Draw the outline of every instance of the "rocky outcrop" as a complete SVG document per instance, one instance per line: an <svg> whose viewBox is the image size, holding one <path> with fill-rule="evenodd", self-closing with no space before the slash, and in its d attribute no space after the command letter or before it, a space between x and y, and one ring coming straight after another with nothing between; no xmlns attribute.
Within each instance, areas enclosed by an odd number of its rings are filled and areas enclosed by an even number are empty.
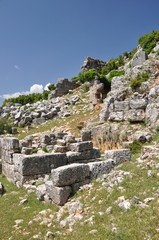
<svg viewBox="0 0 159 240"><path fill-rule="evenodd" d="M69 91L74 89L78 87L80 85L76 83L65 78L61 79L60 79L56 85L56 89L55 89L53 94L50 95L50 98L53 98L60 97L68 93Z"/></svg>
<svg viewBox="0 0 159 240"><path fill-rule="evenodd" d="M95 80L93 84L90 88L90 102L93 106L97 105L97 104L102 102L103 100L104 84L97 80Z"/></svg>
<svg viewBox="0 0 159 240"><path fill-rule="evenodd" d="M81 68L82 71L87 71L94 68L95 69L98 71L101 71L102 67L106 66L107 63L98 59L94 59L90 57L87 57L84 61L84 63Z"/></svg>
<svg viewBox="0 0 159 240"><path fill-rule="evenodd" d="M131 66L134 67L140 65L142 65L148 58L148 57L145 51L139 46L138 45L138 50L137 51L134 55L131 61L130 62Z"/></svg>

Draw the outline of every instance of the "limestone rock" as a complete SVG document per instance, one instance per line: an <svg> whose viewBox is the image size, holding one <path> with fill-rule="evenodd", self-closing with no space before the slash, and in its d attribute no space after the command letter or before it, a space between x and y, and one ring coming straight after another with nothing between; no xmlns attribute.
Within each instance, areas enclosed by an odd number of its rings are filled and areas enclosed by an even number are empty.
<svg viewBox="0 0 159 240"><path fill-rule="evenodd" d="M88 165L84 164L80 164L74 163L69 165L60 167L51 171L52 181L53 181L53 185L59 187L68 186L73 184L77 182L81 182L90 177L90 173Z"/></svg>
<svg viewBox="0 0 159 240"><path fill-rule="evenodd" d="M146 53L143 49L139 47L137 51L134 55L130 63L132 67L139 66L137 65L142 65L147 59L148 57Z"/></svg>
<svg viewBox="0 0 159 240"><path fill-rule="evenodd" d="M118 149L116 150L107 150L105 151L105 155L106 159L113 159L116 163L120 163L124 161L130 161L131 159L131 153L130 149Z"/></svg>
<svg viewBox="0 0 159 240"><path fill-rule="evenodd" d="M85 151L90 150L93 148L93 143L90 141L83 141L85 142L74 143L70 144L69 149L70 147L70 151L77 152L81 152Z"/></svg>

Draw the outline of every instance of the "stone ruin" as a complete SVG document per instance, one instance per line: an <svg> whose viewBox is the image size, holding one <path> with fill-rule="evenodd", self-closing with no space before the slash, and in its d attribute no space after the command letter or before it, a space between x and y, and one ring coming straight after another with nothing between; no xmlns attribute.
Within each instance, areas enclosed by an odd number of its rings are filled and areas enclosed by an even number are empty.
<svg viewBox="0 0 159 240"><path fill-rule="evenodd" d="M62 205L66 203L69 197L73 194L83 185L90 183L91 180L109 172L115 166L120 163L131 159L131 154L129 149L110 150L105 152L105 156L101 158L99 149L93 148L93 144L89 139L89 134L83 133L82 139L76 139L67 134L58 133L54 139L54 150L50 153L37 153L32 154L28 149L31 149L31 138L27 137L30 147L24 147L24 141L20 141L16 138L11 137L1 138L0 141L0 153L2 169L2 173L6 176L8 180L19 186L24 186L33 182L35 183L39 178L43 178L43 184L38 186L36 190L38 199L41 200L49 200L58 205ZM61 148L56 144L61 144Z"/></svg>

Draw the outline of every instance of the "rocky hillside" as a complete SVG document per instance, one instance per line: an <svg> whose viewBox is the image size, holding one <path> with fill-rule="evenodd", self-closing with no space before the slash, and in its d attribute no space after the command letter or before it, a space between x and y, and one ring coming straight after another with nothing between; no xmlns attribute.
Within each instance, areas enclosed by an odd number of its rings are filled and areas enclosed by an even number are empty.
<svg viewBox="0 0 159 240"><path fill-rule="evenodd" d="M88 57L81 68L81 72L71 80L62 79L55 85L55 90L50 93L48 99L26 104L11 102L7 101L1 109L0 127L3 134L0 140L0 153L2 160L2 173L0 177L0 205L3 210L0 215L1 221L0 231L1 239L15 240L19 238L24 239L96 239L124 240L131 239L152 239L157 240L159 229L158 224L159 192L158 188L159 166L158 158L159 148L158 130L159 126L159 108L158 104L159 92L159 32L155 31L140 38L136 49L129 53L126 52L118 58L106 62ZM6 126L11 126L10 133L6 135L7 130ZM23 190L14 185L23 186ZM5 176L11 181L9 183Z"/></svg>

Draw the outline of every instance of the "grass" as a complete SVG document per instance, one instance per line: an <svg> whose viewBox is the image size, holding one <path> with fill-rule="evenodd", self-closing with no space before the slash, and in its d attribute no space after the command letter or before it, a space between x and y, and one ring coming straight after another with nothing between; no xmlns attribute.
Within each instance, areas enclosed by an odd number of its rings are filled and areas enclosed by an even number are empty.
<svg viewBox="0 0 159 240"><path fill-rule="evenodd" d="M58 210L58 208L54 205L38 202L34 194L26 194L25 190L21 189L17 189L14 185L9 182L1 175L0 180L4 185L6 189L6 193L0 200L0 206L1 210L0 217L1 221L0 230L1 239L5 240L12 236L14 240L18 240L20 235L22 240L34 239L33 236L35 236L40 232L42 236L37 239L45 239L46 232L49 231L55 233L55 239L60 240L80 240L100 239L103 240L136 240L147 239L156 240L159 238L157 230L159 226L159 203L158 198L150 202L148 207L142 208L134 204L131 207L128 211L121 210L115 200L124 195L125 199L132 200L134 196L139 197L143 202L145 198L154 196L159 188L159 183L157 175L157 169L152 169L154 173L151 177L147 177L148 165L138 166L136 159L140 154L134 154L131 162L127 162L117 167L117 171L123 170L124 171L130 172L132 177L125 176L123 181L120 185L114 186L112 192L108 192L107 188L103 184L105 180L101 182L97 181L93 181L93 187L89 190L82 190L77 192L71 199L71 201L80 200L84 207L83 218L75 224L71 232L68 227L60 228L55 216ZM40 225L40 221L34 222L29 227L28 223L43 209L51 209L55 219L50 227L44 225ZM14 225L16 219L24 219L24 222L19 229L15 230ZM19 205L20 199L27 196L28 202L23 205ZM92 226L87 220L93 216L94 223ZM106 214L106 209L111 206L112 210L110 214ZM63 216L64 219L67 215L66 213ZM156 163L159 159L155 159ZM60 235L56 233L60 231ZM124 189L123 193L121 189ZM114 232L112 230L114 226Z"/></svg>

